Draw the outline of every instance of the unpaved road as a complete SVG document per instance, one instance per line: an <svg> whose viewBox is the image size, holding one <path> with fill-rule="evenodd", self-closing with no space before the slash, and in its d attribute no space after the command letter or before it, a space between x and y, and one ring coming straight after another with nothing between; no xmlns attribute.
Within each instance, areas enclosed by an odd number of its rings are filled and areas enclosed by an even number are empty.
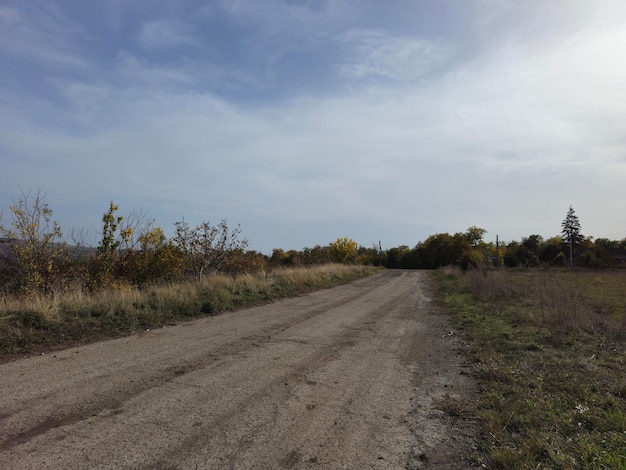
<svg viewBox="0 0 626 470"><path fill-rule="evenodd" d="M266 469L471 468L465 457L471 442L471 430L463 420L437 410L436 401L446 395L471 399L472 383L462 370L457 341L444 316L434 313L426 275L415 271L389 271L346 285L263 306L31 358L0 365L0 469L84 469Z"/></svg>

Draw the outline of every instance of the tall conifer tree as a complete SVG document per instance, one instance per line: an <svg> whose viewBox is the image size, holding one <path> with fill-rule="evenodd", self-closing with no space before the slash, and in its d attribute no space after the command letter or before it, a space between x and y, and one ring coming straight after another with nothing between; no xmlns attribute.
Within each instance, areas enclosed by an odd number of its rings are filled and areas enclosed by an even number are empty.
<svg viewBox="0 0 626 470"><path fill-rule="evenodd" d="M584 239L580 231L581 229L580 222L572 206L571 205L562 224L562 233L564 242L569 245L570 258L570 267L573 266L573 258L574 246L578 244Z"/></svg>

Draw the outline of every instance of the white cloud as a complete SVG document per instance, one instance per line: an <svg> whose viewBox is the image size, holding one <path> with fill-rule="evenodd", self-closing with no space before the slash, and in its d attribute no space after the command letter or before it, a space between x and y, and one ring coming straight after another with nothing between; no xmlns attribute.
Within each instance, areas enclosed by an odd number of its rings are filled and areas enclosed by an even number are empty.
<svg viewBox="0 0 626 470"><path fill-rule="evenodd" d="M621 124L626 121L622 86L626 81L626 68L620 59L626 52L624 28L593 26L529 44L522 34L494 44L486 53L460 64L451 46L372 29L354 30L341 36L340 43L349 57L340 70L344 78L357 82L374 79L380 86L298 97L261 106L239 99L239 105L204 90L198 83L229 80L246 67L218 68L207 62L178 61L175 66L151 61L127 44L111 66L86 79L56 77L53 82L66 101L60 103L0 90L0 157L3 161L0 186L5 188L44 186L51 198L61 193L64 205L79 202L104 210L111 198L124 208L143 207L166 229L183 215L192 223L226 217L235 222L257 221L257 233L246 233L255 247L285 246L280 239L267 240L260 222L282 226L286 231L319 226L355 227L360 233L341 233L368 244L386 230L388 246L414 243L437 231L460 231L477 224L508 240L534 233L555 235L570 203L578 210L586 234L623 238L623 221L614 215L623 213L626 135ZM151 52L185 45L185 30L165 29L144 29L143 45ZM233 2L230 8L250 22L254 14L250 2ZM300 6L292 12L310 29L306 15L323 15ZM74 54L65 37L52 49ZM322 244L331 241L312 231L306 239ZM90 132L76 131L85 122ZM292 28L276 19L276 27Z"/></svg>
<svg viewBox="0 0 626 470"><path fill-rule="evenodd" d="M361 91L339 97L299 99L265 108L241 108L209 94L186 94L163 86L170 81L183 83L189 78L184 71L155 73L131 57L124 58L120 77L132 78L145 86L115 90L75 85L67 89L68 96L85 107L98 106L103 115L113 111L118 120L113 125L81 139L39 129L17 135L7 126L2 141L20 154L43 155L48 163L36 165L51 174L52 165L63 174L90 170L72 190L88 192L93 199L106 200L114 181L117 197L130 201L156 201L157 205L175 205L176 217L281 218L302 222L355 218L393 225L405 223L408 216L439 231L459 231L475 224L502 231L502 237L515 238L533 232L551 235L557 232L562 213L576 198L594 200L626 195L617 183L624 175L623 150L626 146L619 125L626 117L616 104L621 102L620 72L600 81L607 61L597 52L616 38L589 35L528 56L509 49L505 58L500 53L442 78L399 90ZM578 65L570 60L580 52L593 68L571 83L565 79ZM397 242L414 243L421 237L417 234ZM554 228L544 220L555 216ZM585 170L591 158L593 171ZM39 135L35 143L28 135ZM67 184L59 182L59 192Z"/></svg>
<svg viewBox="0 0 626 470"><path fill-rule="evenodd" d="M411 81L428 74L434 67L439 66L452 56L453 47L436 42L407 37L398 37L382 31L370 30L353 30L340 36L339 41L348 52L349 58L339 66L339 74L344 78L355 80L378 78L405 81Z"/></svg>

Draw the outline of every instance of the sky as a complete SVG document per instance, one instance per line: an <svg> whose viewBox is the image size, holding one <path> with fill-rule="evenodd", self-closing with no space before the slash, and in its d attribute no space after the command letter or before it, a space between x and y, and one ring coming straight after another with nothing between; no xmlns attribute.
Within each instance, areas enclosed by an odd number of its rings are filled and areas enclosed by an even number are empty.
<svg viewBox="0 0 626 470"><path fill-rule="evenodd" d="M475 225L487 230L485 240L518 240L534 233L548 238L559 234L569 206L574 208L584 235L618 240L626 237L626 3L622 0L155 0L40 0L24 1L0 0L0 202L5 226L11 222L9 207L24 193L40 188L65 234L88 231L97 240L102 215L113 200L122 215L142 211L170 236L176 221L239 224L250 248L269 254L274 248L297 249L327 244L339 237L351 237L363 246L412 246L436 233L457 233Z"/></svg>

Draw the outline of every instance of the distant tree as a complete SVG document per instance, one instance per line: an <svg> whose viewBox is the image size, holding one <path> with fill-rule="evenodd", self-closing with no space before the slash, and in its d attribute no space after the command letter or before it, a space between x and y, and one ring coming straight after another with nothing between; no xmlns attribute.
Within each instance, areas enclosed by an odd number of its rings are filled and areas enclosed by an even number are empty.
<svg viewBox="0 0 626 470"><path fill-rule="evenodd" d="M563 240L561 236L556 236L546 240L540 252L540 261L544 263L548 263L552 265L562 266L563 264L564 255L562 251L563 245Z"/></svg>
<svg viewBox="0 0 626 470"><path fill-rule="evenodd" d="M496 243L489 244L487 252L490 260L490 263L497 267L502 266L504 261L504 257L506 245L506 242L502 240L497 236Z"/></svg>
<svg viewBox="0 0 626 470"><path fill-rule="evenodd" d="M484 235L487 233L487 230L480 228L476 226L470 226L466 231L464 235L472 246L473 247L477 247L483 240Z"/></svg>
<svg viewBox="0 0 626 470"><path fill-rule="evenodd" d="M330 253L330 246L324 246L316 245L312 248L305 247L302 251L301 258L303 264L308 265L321 265L326 264L331 262L332 260Z"/></svg>
<svg viewBox="0 0 626 470"><path fill-rule="evenodd" d="M543 247L544 243L543 236L535 234L524 238L522 238L522 243L529 251L538 256L540 252Z"/></svg>
<svg viewBox="0 0 626 470"><path fill-rule="evenodd" d="M447 233L441 233L428 237L425 241L418 243L411 256L412 264L419 268L428 269L435 269L440 267L459 263L465 252L472 250L472 246L465 233L457 233L453 236Z"/></svg>
<svg viewBox="0 0 626 470"><path fill-rule="evenodd" d="M601 268L612 267L616 265L617 261L614 255L620 251L619 241L606 238L599 238L594 241L592 250L596 259L596 265Z"/></svg>
<svg viewBox="0 0 626 470"><path fill-rule="evenodd" d="M275 267L285 266L288 258L287 254L284 250L276 247L273 251L269 261L270 262L270 266Z"/></svg>
<svg viewBox="0 0 626 470"><path fill-rule="evenodd" d="M253 250L245 251L239 249L234 251L232 256L230 257L226 266L225 271L233 275L244 273L259 273L267 270L269 258L263 254Z"/></svg>
<svg viewBox="0 0 626 470"><path fill-rule="evenodd" d="M581 232L581 226L578 218L572 206L571 205L562 224L562 233L564 242L569 246L569 261L570 267L573 266L573 259L574 247L582 242L584 238Z"/></svg>
<svg viewBox="0 0 626 470"><path fill-rule="evenodd" d="M607 238L598 238L594 241L594 245L597 247L606 248L604 249L612 248L616 248L620 245L618 241L611 240Z"/></svg>
<svg viewBox="0 0 626 470"><path fill-rule="evenodd" d="M304 251L290 250L286 252L282 249L276 248L269 259L269 265L272 267L295 267L313 263L308 262L310 261L306 256L308 252Z"/></svg>
<svg viewBox="0 0 626 470"><path fill-rule="evenodd" d="M539 264L540 254L544 247L544 241L542 236L534 234L523 238L519 247L517 256L521 264L525 266L538 266Z"/></svg>
<svg viewBox="0 0 626 470"><path fill-rule="evenodd" d="M412 251L409 247L405 245L400 246L388 249L386 253L385 267L393 269L414 268L415 266L411 265L408 259Z"/></svg>
<svg viewBox="0 0 626 470"><path fill-rule="evenodd" d="M357 245L356 241L346 237L340 237L330 244L330 254L333 261L337 263L351 263L355 261L357 252Z"/></svg>
<svg viewBox="0 0 626 470"><path fill-rule="evenodd" d="M522 264L522 260L520 260L520 253L522 245L517 241L513 240L507 244L505 248L503 260L506 267L517 267Z"/></svg>
<svg viewBox="0 0 626 470"><path fill-rule="evenodd" d="M376 265L379 261L379 252L378 247L368 248L364 246L359 246L357 250L357 256L356 260L357 264L366 265Z"/></svg>

